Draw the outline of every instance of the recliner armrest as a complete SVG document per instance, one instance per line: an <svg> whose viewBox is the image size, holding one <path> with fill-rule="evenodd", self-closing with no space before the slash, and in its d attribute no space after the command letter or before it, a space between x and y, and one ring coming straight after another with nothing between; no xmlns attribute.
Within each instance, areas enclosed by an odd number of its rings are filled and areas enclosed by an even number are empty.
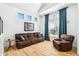
<svg viewBox="0 0 79 59"><path fill-rule="evenodd" d="M62 40L59 38L53 40L60 41Z"/></svg>
<svg viewBox="0 0 79 59"><path fill-rule="evenodd" d="M68 41L62 41L59 43L64 44L71 43Z"/></svg>

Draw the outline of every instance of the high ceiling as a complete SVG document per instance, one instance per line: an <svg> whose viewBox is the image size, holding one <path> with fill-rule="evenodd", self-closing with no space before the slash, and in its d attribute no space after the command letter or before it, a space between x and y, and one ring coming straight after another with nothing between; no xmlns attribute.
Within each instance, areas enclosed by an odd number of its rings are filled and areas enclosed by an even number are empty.
<svg viewBox="0 0 79 59"><path fill-rule="evenodd" d="M37 12L40 12L45 10L51 7L52 7L58 3L7 3L5 4L10 5L14 7L15 7L26 10L27 12L27 10L32 12L33 14L37 14Z"/></svg>
<svg viewBox="0 0 79 59"><path fill-rule="evenodd" d="M28 11L29 11L34 14L37 13L42 4L40 3L5 3L8 5L18 8Z"/></svg>
<svg viewBox="0 0 79 59"><path fill-rule="evenodd" d="M39 12L42 12L58 4L60 3L43 3L39 10Z"/></svg>

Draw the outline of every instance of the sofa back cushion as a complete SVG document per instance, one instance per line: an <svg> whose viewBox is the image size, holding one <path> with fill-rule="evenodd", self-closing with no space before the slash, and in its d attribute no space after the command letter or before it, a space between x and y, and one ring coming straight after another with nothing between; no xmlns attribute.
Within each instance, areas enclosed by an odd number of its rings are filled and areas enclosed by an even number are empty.
<svg viewBox="0 0 79 59"><path fill-rule="evenodd" d="M39 33L37 32L38 33L34 33L34 37L38 38Z"/></svg>
<svg viewBox="0 0 79 59"><path fill-rule="evenodd" d="M19 40L23 41L28 39L27 35L25 34L15 34L15 38L18 40Z"/></svg>
<svg viewBox="0 0 79 59"><path fill-rule="evenodd" d="M28 38L33 38L35 36L31 33L28 33L26 34Z"/></svg>
<svg viewBox="0 0 79 59"><path fill-rule="evenodd" d="M74 36L70 35L62 34L61 37L62 38L67 41L70 41L72 43L74 39Z"/></svg>
<svg viewBox="0 0 79 59"><path fill-rule="evenodd" d="M15 38L18 40L22 39L21 40L23 41L24 40L38 40L38 37L39 39L42 35L38 32L34 33L23 33L15 34Z"/></svg>
<svg viewBox="0 0 79 59"><path fill-rule="evenodd" d="M43 38L43 34L39 34L38 36L39 38Z"/></svg>
<svg viewBox="0 0 79 59"><path fill-rule="evenodd" d="M62 34L61 37L62 39L66 39L67 41L68 38L66 34Z"/></svg>
<svg viewBox="0 0 79 59"><path fill-rule="evenodd" d="M44 36L38 32L36 33L34 33L34 37L38 38L42 38Z"/></svg>

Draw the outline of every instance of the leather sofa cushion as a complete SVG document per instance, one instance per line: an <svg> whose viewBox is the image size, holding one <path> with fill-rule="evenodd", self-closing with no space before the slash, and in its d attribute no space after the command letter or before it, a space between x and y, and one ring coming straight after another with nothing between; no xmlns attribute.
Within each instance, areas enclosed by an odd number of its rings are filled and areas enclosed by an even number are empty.
<svg viewBox="0 0 79 59"><path fill-rule="evenodd" d="M60 44L60 41L53 41L57 44Z"/></svg>
<svg viewBox="0 0 79 59"><path fill-rule="evenodd" d="M30 40L33 42L31 43L36 43L40 41L36 39Z"/></svg>
<svg viewBox="0 0 79 59"><path fill-rule="evenodd" d="M27 40L29 41L19 41L18 44L23 45L25 45L31 43L31 41Z"/></svg>
<svg viewBox="0 0 79 59"><path fill-rule="evenodd" d="M26 44L26 42L25 41L24 41L17 42L21 45Z"/></svg>
<svg viewBox="0 0 79 59"><path fill-rule="evenodd" d="M64 43L70 43L70 42L63 39L59 42Z"/></svg>
<svg viewBox="0 0 79 59"><path fill-rule="evenodd" d="M70 42L63 39L61 41L53 40L56 44L66 43L70 43Z"/></svg>

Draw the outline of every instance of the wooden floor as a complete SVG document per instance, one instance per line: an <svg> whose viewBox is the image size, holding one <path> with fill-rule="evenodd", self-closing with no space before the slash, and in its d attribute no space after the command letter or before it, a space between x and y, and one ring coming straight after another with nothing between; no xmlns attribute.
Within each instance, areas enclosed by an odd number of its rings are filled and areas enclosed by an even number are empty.
<svg viewBox="0 0 79 59"><path fill-rule="evenodd" d="M50 41L43 41L45 42L38 43L25 48L21 49L11 49L13 48L10 49L6 52L5 53L6 56L76 56L76 49L74 48L70 51L66 52L62 52L58 51L55 49Z"/></svg>

